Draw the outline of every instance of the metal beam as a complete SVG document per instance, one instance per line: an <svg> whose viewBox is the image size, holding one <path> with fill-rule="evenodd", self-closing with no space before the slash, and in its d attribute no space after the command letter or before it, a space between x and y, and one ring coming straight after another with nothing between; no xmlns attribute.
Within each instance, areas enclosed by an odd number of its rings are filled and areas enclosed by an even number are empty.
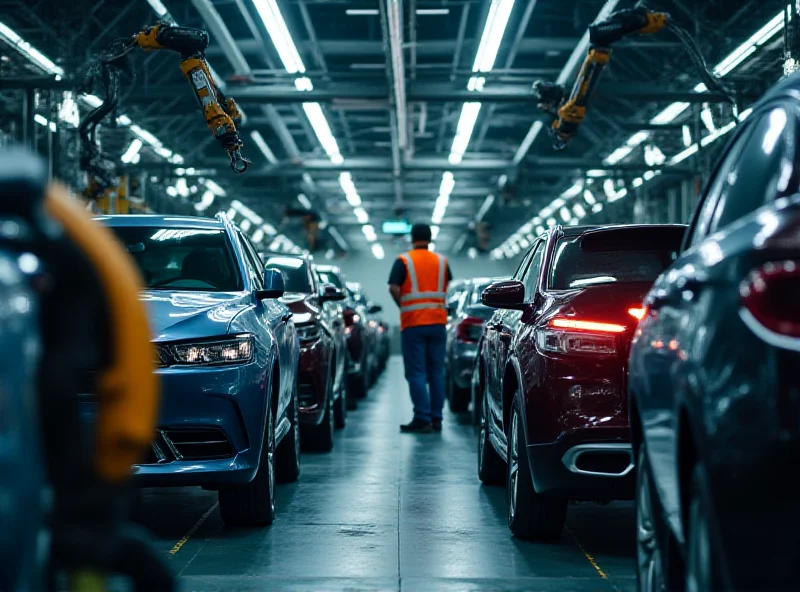
<svg viewBox="0 0 800 592"><path fill-rule="evenodd" d="M293 86L285 85L247 84L229 86L228 93L240 103L273 104L310 102L331 103L359 101L383 108L389 109L388 85L331 83L310 91L297 91ZM440 103L473 101L535 104L537 99L528 85L493 85L480 92L474 92L448 84L416 83L407 88L407 98L408 102L425 102ZM719 92L700 93L682 90L671 90L652 84L623 83L607 88L599 88L592 100L597 101L615 101L620 100L635 101L709 103L727 102L729 98ZM177 96L188 91L184 85L155 86L142 93L134 94L127 99L141 102ZM10 89L56 87L63 88L68 86L52 80L39 78L35 79L0 79L0 89Z"/></svg>

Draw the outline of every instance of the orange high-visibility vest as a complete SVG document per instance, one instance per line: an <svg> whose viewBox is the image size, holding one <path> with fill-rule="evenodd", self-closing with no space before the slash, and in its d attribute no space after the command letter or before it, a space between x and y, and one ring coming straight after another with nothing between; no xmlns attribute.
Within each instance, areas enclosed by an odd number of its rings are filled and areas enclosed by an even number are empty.
<svg viewBox="0 0 800 592"><path fill-rule="evenodd" d="M401 300L400 304L401 318L401 330L411 327L427 325L445 325L447 321L446 299L447 279L447 262L446 258L426 249L415 249L400 256L406 267L407 273L401 289Z"/></svg>

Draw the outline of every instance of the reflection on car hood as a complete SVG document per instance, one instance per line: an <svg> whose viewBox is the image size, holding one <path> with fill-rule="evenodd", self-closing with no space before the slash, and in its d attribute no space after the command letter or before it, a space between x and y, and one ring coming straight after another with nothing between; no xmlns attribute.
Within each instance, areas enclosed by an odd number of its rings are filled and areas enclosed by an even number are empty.
<svg viewBox="0 0 800 592"><path fill-rule="evenodd" d="M167 340L171 341L196 337L218 336L226 333L230 322L239 312L251 305L248 292L212 292L145 290L140 298L147 305L153 338L160 341Z"/></svg>

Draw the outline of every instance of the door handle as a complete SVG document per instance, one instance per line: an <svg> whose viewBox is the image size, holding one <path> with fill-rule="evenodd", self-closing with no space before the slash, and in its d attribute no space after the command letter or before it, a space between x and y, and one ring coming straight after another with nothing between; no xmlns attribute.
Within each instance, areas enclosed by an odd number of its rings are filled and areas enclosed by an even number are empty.
<svg viewBox="0 0 800 592"><path fill-rule="evenodd" d="M282 319L281 317L282 322L287 322L292 318L293 314L292 312L288 312L283 314Z"/></svg>

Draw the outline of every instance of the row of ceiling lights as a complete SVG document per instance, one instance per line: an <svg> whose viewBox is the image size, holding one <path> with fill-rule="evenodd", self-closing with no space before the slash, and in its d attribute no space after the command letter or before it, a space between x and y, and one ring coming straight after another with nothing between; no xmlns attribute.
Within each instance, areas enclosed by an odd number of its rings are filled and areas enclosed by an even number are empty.
<svg viewBox="0 0 800 592"><path fill-rule="evenodd" d="M512 257L531 244L536 234L540 234L557 223L553 215L557 212L565 224L575 225L588 214L581 203L574 204L571 211L567 204L582 193L587 206L595 213L602 211L604 204L597 201L590 189L584 186L592 184L592 178L606 176L606 170L591 170L586 173L587 179L578 180L497 248L492 251L493 258ZM668 167L677 164L731 131L738 121L732 121L720 128L716 128L706 106L702 109L709 114L702 119L709 134L693 144L688 126L683 129L685 149L670 159L666 159L660 149L652 144L646 145L644 154L647 165L655 167L666 163ZM784 28L784 16L782 11L732 52L714 68L714 74L722 78L740 65L761 46ZM604 159L604 165L613 166L629 156L634 150L650 138L650 132L638 131ZM691 105L685 102L676 102L669 105L649 121L653 124L662 125L670 123L685 112ZM628 192L624 185L607 178L603 185L607 201L612 203L626 196ZM649 170L641 177L634 178L631 184L636 189L659 174L657 170ZM748 117L753 109L748 109L737 115L739 123ZM708 90L705 84L701 83L694 87L694 92L704 92Z"/></svg>

